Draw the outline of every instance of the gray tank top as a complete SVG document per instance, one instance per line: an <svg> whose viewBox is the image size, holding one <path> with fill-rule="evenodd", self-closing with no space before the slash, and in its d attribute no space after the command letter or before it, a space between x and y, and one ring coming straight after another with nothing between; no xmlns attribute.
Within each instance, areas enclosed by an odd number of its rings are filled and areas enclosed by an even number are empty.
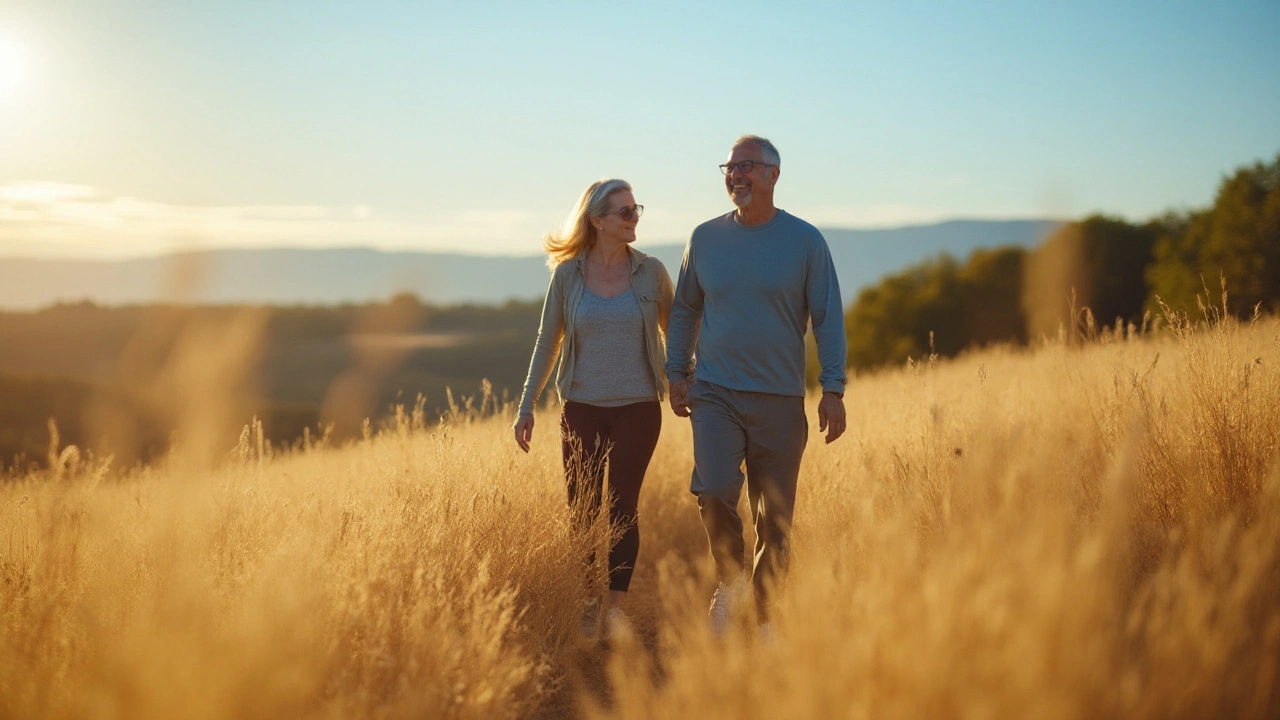
<svg viewBox="0 0 1280 720"><path fill-rule="evenodd" d="M572 382L566 394L566 400L606 407L612 407L659 399L645 343L643 317L634 289L613 298L604 298L584 289L576 314L575 327L576 358Z"/></svg>

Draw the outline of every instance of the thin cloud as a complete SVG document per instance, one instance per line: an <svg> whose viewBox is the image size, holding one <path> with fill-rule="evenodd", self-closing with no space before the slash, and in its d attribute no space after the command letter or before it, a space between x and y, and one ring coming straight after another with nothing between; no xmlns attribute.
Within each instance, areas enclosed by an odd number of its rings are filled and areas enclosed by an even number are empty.
<svg viewBox="0 0 1280 720"><path fill-rule="evenodd" d="M818 227L834 227L862 229L886 228L937 223L957 217L957 212L933 208L899 204L887 204L871 206L821 206L796 208L796 214ZM1027 217L1026 212L982 212L982 219L1015 219Z"/></svg>
<svg viewBox="0 0 1280 720"><path fill-rule="evenodd" d="M163 203L125 196L115 196L89 186L47 182L31 182L0 186L0 255L118 258L211 248L372 246L385 249L456 250L471 253L536 253L540 234L553 225L555 214L507 210L462 210L437 219L425 220L379 216L369 205L346 206L300 205L193 206Z"/></svg>
<svg viewBox="0 0 1280 720"><path fill-rule="evenodd" d="M34 205L89 198L95 195L94 188L85 185L51 182L29 182L20 184L0 185L0 203L16 205Z"/></svg>

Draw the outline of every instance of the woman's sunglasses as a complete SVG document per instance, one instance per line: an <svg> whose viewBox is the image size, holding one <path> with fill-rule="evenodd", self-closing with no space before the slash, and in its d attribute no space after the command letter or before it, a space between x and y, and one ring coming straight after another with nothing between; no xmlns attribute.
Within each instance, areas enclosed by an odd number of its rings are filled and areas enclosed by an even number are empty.
<svg viewBox="0 0 1280 720"><path fill-rule="evenodd" d="M624 207L617 210L605 213L605 215L612 214L619 214L624 221L631 222L636 220L643 215L644 210L644 206L638 204L631 207Z"/></svg>

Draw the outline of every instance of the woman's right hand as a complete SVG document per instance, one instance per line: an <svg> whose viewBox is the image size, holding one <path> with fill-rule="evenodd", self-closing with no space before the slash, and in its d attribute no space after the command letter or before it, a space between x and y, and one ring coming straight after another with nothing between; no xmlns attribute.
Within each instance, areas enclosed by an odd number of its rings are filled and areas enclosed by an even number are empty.
<svg viewBox="0 0 1280 720"><path fill-rule="evenodd" d="M520 448L527 453L530 449L530 444L534 422L533 414L526 414L519 417L514 426L515 441Z"/></svg>

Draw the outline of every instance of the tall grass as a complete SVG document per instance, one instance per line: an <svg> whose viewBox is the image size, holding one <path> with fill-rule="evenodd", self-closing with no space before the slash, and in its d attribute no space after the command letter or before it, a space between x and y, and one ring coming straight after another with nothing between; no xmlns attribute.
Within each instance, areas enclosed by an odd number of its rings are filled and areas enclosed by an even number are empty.
<svg viewBox="0 0 1280 720"><path fill-rule="evenodd" d="M1280 323L1215 320L1196 327L1181 319L1153 338L1105 335L1082 347L1047 342L1034 351L990 350L942 363L929 360L856 381L846 396L850 433L829 447L811 430L795 516L794 566L781 598L775 642L764 642L745 619L721 642L704 628L711 579L703 534L688 487L692 445L687 422L669 415L641 497L642 555L629 599L635 630L604 651L577 640L582 555L595 539L571 532L559 462L558 422L553 412L538 414L532 454L519 453L509 436L510 419L486 404L456 406L439 426L412 412L355 444L274 453L250 430L227 462L209 471L175 462L120 475L65 450L49 471L0 484L0 717L114 718L189 717L985 717L1277 717L1280 709Z"/></svg>

